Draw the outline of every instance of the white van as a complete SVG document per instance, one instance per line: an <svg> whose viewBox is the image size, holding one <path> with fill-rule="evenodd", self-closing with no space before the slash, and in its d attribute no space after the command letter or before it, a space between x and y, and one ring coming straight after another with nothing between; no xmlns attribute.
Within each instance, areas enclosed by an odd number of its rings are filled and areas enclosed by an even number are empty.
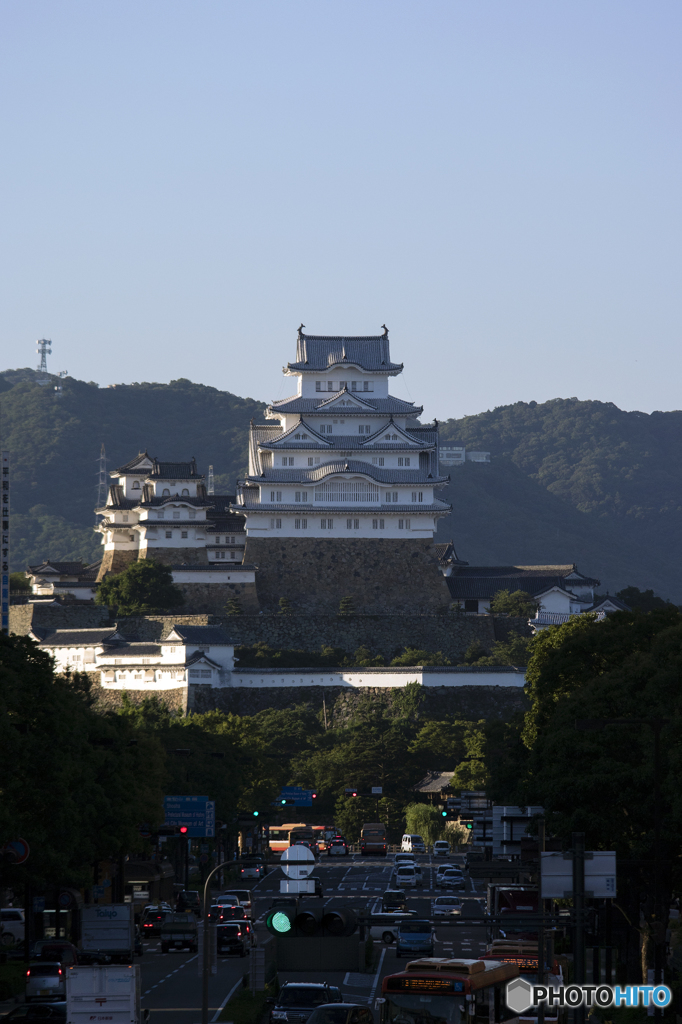
<svg viewBox="0 0 682 1024"><path fill-rule="evenodd" d="M4 945L10 945L24 940L25 925L24 910L20 908L3 908L0 912L0 942Z"/></svg>
<svg viewBox="0 0 682 1024"><path fill-rule="evenodd" d="M413 834L406 834L402 836L401 852L414 853L426 854L426 850L423 838L419 835Z"/></svg>

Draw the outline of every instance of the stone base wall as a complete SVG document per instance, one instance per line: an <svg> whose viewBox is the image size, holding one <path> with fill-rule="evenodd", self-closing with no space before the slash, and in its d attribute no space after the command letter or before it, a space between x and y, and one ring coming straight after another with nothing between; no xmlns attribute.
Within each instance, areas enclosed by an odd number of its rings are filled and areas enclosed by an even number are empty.
<svg viewBox="0 0 682 1024"><path fill-rule="evenodd" d="M116 574L121 572L126 569L129 565L138 560L138 550L105 550L103 556L101 564L98 572L97 581L101 581L108 573Z"/></svg>
<svg viewBox="0 0 682 1024"><path fill-rule="evenodd" d="M88 673L93 684L91 694L94 699L94 710L103 714L120 710L123 706L123 694L125 693L130 703L137 705L142 703L146 700L153 698L165 705L172 711L183 716L187 714L187 688L183 686L175 689L159 691L143 691L102 688L99 679L99 673Z"/></svg>
<svg viewBox="0 0 682 1024"><path fill-rule="evenodd" d="M267 709L284 709L301 704L309 705L315 712L322 712L325 705L328 725L341 726L353 717L359 701L365 700L368 693L379 698L391 697L392 690L373 688L349 691L346 687L285 687L266 689L235 687L220 689L199 685L190 685L187 701L188 711L200 714L215 710L241 715L252 715ZM420 714L424 719L454 716L469 720L492 719L510 720L513 716L530 708L522 687L494 686L476 686L446 687L425 687L425 700L421 706Z"/></svg>
<svg viewBox="0 0 682 1024"><path fill-rule="evenodd" d="M358 612L381 614L437 613L447 610L452 603L445 579L439 570L434 543L430 540L365 539L340 537L332 539L310 538L255 538L247 536L244 562L258 565L257 588L261 607L266 611L276 611L281 597L286 597L297 613L330 614L337 612L342 597L351 596Z"/></svg>
<svg viewBox="0 0 682 1024"><path fill-rule="evenodd" d="M509 639L510 635L515 633L527 637L533 637L533 631L528 622L528 617L510 616L494 616L493 619L495 638L496 640L505 642Z"/></svg>
<svg viewBox="0 0 682 1024"><path fill-rule="evenodd" d="M468 647L475 642L490 651L495 638L493 619L489 616L429 615L420 616L360 615L347 618L327 615L304 616L300 615L258 615L224 616L195 614L191 615L152 615L119 620L121 632L137 635L140 640L157 641L165 638L174 623L189 625L222 624L236 645L253 646L262 641L274 648L318 650L323 644L342 649L352 655L362 645L374 652L390 660L407 647L432 652L441 651L451 662L461 661Z"/></svg>
<svg viewBox="0 0 682 1024"><path fill-rule="evenodd" d="M149 559L167 565L186 565L208 564L208 556L206 548L182 547L164 548L157 548L145 549L140 552L140 559ZM168 525L172 526L172 522Z"/></svg>
<svg viewBox="0 0 682 1024"><path fill-rule="evenodd" d="M71 629L105 627L111 624L110 613L108 607L95 605L90 603L77 604L73 603L65 604L33 604L11 605L9 620L11 634L26 635L35 627L41 627L45 629Z"/></svg>
<svg viewBox="0 0 682 1024"><path fill-rule="evenodd" d="M213 613L219 615L224 615L227 601L231 598L238 598L245 614L258 614L260 608L255 583L225 583L180 583L176 584L185 597L186 608L191 609L193 613Z"/></svg>

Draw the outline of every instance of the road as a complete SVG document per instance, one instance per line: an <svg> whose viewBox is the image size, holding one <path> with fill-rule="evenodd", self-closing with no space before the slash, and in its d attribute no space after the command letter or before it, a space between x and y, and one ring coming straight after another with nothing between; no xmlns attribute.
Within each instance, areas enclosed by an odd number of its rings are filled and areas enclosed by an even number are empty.
<svg viewBox="0 0 682 1024"><path fill-rule="evenodd" d="M140 961L142 982L142 1006L151 1010L151 1024L200 1024L201 987L196 956L185 952L161 953L158 939L151 938ZM363 858L357 854L346 858L320 857L314 873L320 878L323 888L325 906L350 906L360 910L372 904L392 884L393 858ZM394 946L378 943L378 961L374 974L347 972L325 973L324 978L312 972L280 973L280 980L326 980L341 987L345 1001L371 1003L380 988L381 977L404 969L405 961L396 959ZM485 948L485 927L472 923L471 927L436 924L434 956L478 957ZM248 969L248 959L219 957L217 973L209 978L209 1020L217 1020L221 1009ZM269 937L263 923L273 896L279 893L279 882L284 876L279 866L256 883L241 882L238 886L252 888L252 915L261 941ZM435 876L438 860L424 856L416 858L421 862L424 885L414 891L414 899L431 900L442 893L435 887ZM470 879L465 874L467 894L471 898L478 895ZM423 914L427 907L422 903L418 911Z"/></svg>

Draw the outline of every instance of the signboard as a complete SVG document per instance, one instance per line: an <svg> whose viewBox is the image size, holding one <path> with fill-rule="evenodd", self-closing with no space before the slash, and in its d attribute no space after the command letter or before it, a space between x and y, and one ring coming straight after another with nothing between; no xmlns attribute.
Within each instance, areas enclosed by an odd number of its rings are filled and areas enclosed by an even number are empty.
<svg viewBox="0 0 682 1024"><path fill-rule="evenodd" d="M616 894L616 853L612 851L592 851L585 854L584 868L585 882L585 895L589 898L614 898ZM541 852L541 897L559 899L573 897L573 859L565 859L563 853L549 852Z"/></svg>
<svg viewBox="0 0 682 1024"><path fill-rule="evenodd" d="M204 796L166 796L164 799L165 825L175 827L187 827L185 835L191 838L215 836L215 803Z"/></svg>
<svg viewBox="0 0 682 1024"><path fill-rule="evenodd" d="M383 787L379 786L373 786L371 789L371 794L374 796L381 796L383 793Z"/></svg>
<svg viewBox="0 0 682 1024"><path fill-rule="evenodd" d="M33 897L33 913L43 913L45 910L45 897Z"/></svg>
<svg viewBox="0 0 682 1024"><path fill-rule="evenodd" d="M282 800L286 800L288 805L292 806L308 807L312 807L313 803L312 795L314 791L294 786L286 786L281 789L280 797L274 802L273 807L282 806Z"/></svg>

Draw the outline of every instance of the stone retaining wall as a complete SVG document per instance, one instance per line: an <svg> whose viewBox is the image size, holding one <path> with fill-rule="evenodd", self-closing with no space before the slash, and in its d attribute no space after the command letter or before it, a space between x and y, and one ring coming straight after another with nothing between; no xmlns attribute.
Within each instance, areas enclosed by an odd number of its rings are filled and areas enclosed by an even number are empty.
<svg viewBox="0 0 682 1024"><path fill-rule="evenodd" d="M422 539L398 540L394 539L338 537L332 539L314 538L264 538L247 536L244 562L258 566L257 587L261 607L266 611L277 611L280 597L286 597L297 613L332 614L337 613L342 597L352 596L359 612L385 614L437 613L448 609L452 603L446 581L439 569L434 541ZM337 525L345 524L341 517L337 517Z"/></svg>
<svg viewBox="0 0 682 1024"><path fill-rule="evenodd" d="M10 634L26 635L35 627L41 627L45 629L71 629L105 627L110 624L110 614L107 606L99 606L86 602L81 603L23 604L10 606Z"/></svg>
<svg viewBox="0 0 682 1024"><path fill-rule="evenodd" d="M352 655L362 645L390 660L407 647L433 652L440 651L451 661L461 661L468 647L475 642L490 652L495 636L493 618L489 616L445 615L357 615L346 618L333 615L265 615L215 616L199 614L180 616L146 616L119 620L120 631L137 634L141 640L156 641L165 638L174 623L202 625L222 623L236 645L253 646L262 641L274 648L317 650L323 645L340 648Z"/></svg>

